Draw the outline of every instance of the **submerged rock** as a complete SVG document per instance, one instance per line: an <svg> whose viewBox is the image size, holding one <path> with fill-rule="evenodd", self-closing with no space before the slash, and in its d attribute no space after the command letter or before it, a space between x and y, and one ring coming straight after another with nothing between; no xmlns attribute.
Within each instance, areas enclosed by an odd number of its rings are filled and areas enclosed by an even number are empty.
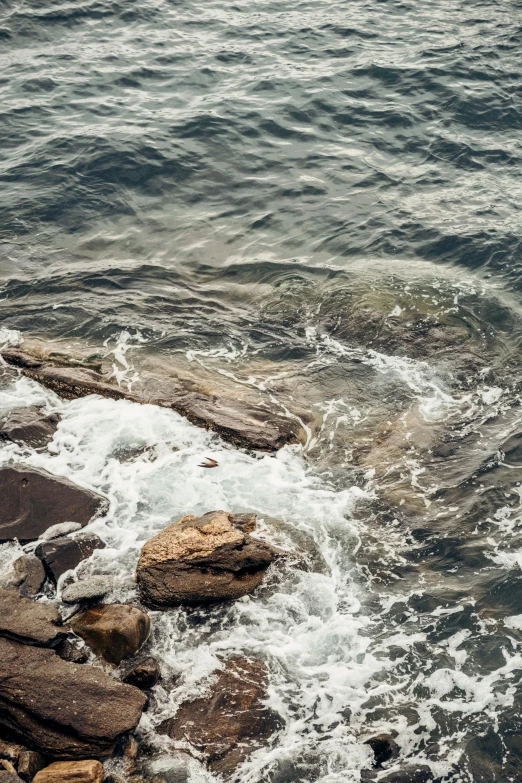
<svg viewBox="0 0 522 783"><path fill-rule="evenodd" d="M81 761L72 761L56 762L46 767L39 772L34 779L36 783L99 783L103 780L104 774L103 765L97 760L85 760Z"/></svg>
<svg viewBox="0 0 522 783"><path fill-rule="evenodd" d="M150 619L146 613L135 607L126 605L110 604L89 609L74 617L71 623L71 627L75 633L83 639L95 653L110 663L119 665L122 660L134 656L143 646L149 637L150 633Z"/></svg>
<svg viewBox="0 0 522 783"><path fill-rule="evenodd" d="M0 726L33 749L51 757L65 759L76 758L85 759L110 755L121 736L135 729L146 702L146 696L137 689L119 682L95 667L80 666L64 661L51 650L23 645L6 639L0 639Z"/></svg>
<svg viewBox="0 0 522 783"><path fill-rule="evenodd" d="M9 585L15 587L21 595L28 597L35 596L41 589L46 578L45 570L41 560L33 555L23 555L13 563L13 575Z"/></svg>
<svg viewBox="0 0 522 783"><path fill-rule="evenodd" d="M41 544L36 548L35 553L42 561L52 581L56 584L59 578L69 570L73 570L84 560L91 556L95 550L105 548L105 543L95 534L72 537L64 536Z"/></svg>
<svg viewBox="0 0 522 783"><path fill-rule="evenodd" d="M105 597L112 589L114 584L113 579L103 576L96 576L69 585L63 589L61 596L63 602L71 604L83 601L91 601Z"/></svg>
<svg viewBox="0 0 522 783"><path fill-rule="evenodd" d="M47 647L54 646L67 635L59 625L61 619L57 610L52 605L37 602L21 596L12 590L0 589L0 637L16 640L25 644Z"/></svg>
<svg viewBox="0 0 522 783"><path fill-rule="evenodd" d="M0 440L7 440L25 446L36 448L44 448L53 438L60 420L59 414L46 414L39 406L29 406L12 410L0 424Z"/></svg>
<svg viewBox="0 0 522 783"><path fill-rule="evenodd" d="M108 501L100 495L77 486L65 478L52 475L42 470L17 466L0 468L0 493L2 497L2 504L0 510L0 543L17 539L23 543L36 540L52 525L73 521L84 527L94 517L104 513L108 507Z"/></svg>
<svg viewBox="0 0 522 783"><path fill-rule="evenodd" d="M261 584L268 567L280 553L273 546L252 537L234 524L234 517L224 511L215 511L198 518L187 516L172 524L146 543L141 552L137 570L137 580L142 601L153 606L190 605L236 599L249 593Z"/></svg>
<svg viewBox="0 0 522 783"><path fill-rule="evenodd" d="M217 394L206 389L194 380L175 375L170 371L163 377L142 375L143 382L139 392L126 390L110 380L109 376L84 367L68 366L42 358L37 358L15 347L2 350L2 357L9 363L22 368L23 373L67 399L74 399L96 393L114 399L127 399L140 403L148 403L170 408L182 415L194 424L217 432L225 439L238 446L266 451L274 451L290 443L304 442L306 438L303 428L292 418L287 418L255 403L223 394Z"/></svg>
<svg viewBox="0 0 522 783"><path fill-rule="evenodd" d="M155 686L161 677L161 672L158 661L154 657L150 656L130 668L128 668L123 672L122 681L133 686L137 687L142 690L146 690Z"/></svg>
<svg viewBox="0 0 522 783"><path fill-rule="evenodd" d="M157 730L177 741L190 743L206 760L210 769L217 773L230 772L256 749L264 745L281 724L279 716L264 705L268 680L266 666L260 661L237 656L224 661L224 668L219 674L208 695L182 703L174 717L163 722Z"/></svg>

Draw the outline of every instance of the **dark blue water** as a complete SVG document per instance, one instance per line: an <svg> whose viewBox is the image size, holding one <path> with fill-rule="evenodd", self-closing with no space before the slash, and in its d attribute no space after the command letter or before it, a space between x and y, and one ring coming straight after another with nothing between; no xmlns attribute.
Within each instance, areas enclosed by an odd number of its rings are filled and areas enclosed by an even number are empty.
<svg viewBox="0 0 522 783"><path fill-rule="evenodd" d="M98 354L122 345L137 364L153 356L264 396L265 401L303 418L310 430L304 459L338 491L355 483L375 494L357 513L363 544L354 557L367 598L365 610L376 624L375 645L411 620L420 634L402 656L387 647L398 692L371 696L358 737L389 729L403 737L405 759L431 764L433 773L458 783L522 781L519 674L522 627L522 610L520 489L522 478L516 438L521 429L522 249L522 2L396 1L222 3L218 0L0 0L0 326ZM288 765L285 781L357 781L360 763L330 774L309 752Z"/></svg>

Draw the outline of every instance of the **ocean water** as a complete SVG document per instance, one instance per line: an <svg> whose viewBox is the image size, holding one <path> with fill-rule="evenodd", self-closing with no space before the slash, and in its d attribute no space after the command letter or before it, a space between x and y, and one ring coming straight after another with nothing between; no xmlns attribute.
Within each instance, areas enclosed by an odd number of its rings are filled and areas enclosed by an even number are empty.
<svg viewBox="0 0 522 783"><path fill-rule="evenodd" d="M507 783L522 780L522 536L521 367L522 307L521 227L522 31L520 2L379 1L224 4L215 0L2 0L0 15L0 344L33 340L109 362L118 384L138 384L143 367L175 368L302 421L307 441L272 455L241 452L168 410L92 397L68 403L23 377L0 387L0 412L37 403L63 415L56 436L44 453L2 444L0 463L21 460L105 493L111 500L109 516L89 526L109 543L78 571L116 576L115 601L135 596L134 570L142 543L179 516L221 508L258 513L260 535L289 548L306 550L314 567L275 569L262 589L236 603L187 615L181 610L153 614L153 645L166 675L139 730L161 755L173 750L154 731L187 695L202 693L219 655L239 652L261 657L270 669L269 702L285 721L271 745L256 752L237 773L245 783L358 783L373 761L365 740L381 732L392 733L402 750L389 769L425 764L435 779L459 783ZM16 544L0 547L0 576L5 576L21 548ZM217 780L195 760L189 773L192 783ZM197 467L209 455L220 463L213 471Z"/></svg>

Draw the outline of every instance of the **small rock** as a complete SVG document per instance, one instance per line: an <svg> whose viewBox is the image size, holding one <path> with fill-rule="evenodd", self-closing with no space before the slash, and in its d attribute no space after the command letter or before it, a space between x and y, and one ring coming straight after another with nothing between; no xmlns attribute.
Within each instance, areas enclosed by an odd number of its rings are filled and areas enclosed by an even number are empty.
<svg viewBox="0 0 522 783"><path fill-rule="evenodd" d="M130 759L134 759L138 756L139 746L137 740L133 737L127 738L122 747L122 755L126 758Z"/></svg>
<svg viewBox="0 0 522 783"><path fill-rule="evenodd" d="M21 779L14 772L14 774L6 770L0 769L0 783L21 783Z"/></svg>
<svg viewBox="0 0 522 783"><path fill-rule="evenodd" d="M84 760L82 761L72 761L56 762L46 767L37 773L34 779L34 783L101 783L104 775L103 765L98 760Z"/></svg>
<svg viewBox="0 0 522 783"><path fill-rule="evenodd" d="M161 673L159 665L157 661L154 657L149 657L123 672L122 681L127 684L132 685L142 690L146 690L155 686L161 677Z"/></svg>
<svg viewBox="0 0 522 783"><path fill-rule="evenodd" d="M11 762L5 759L0 759L0 768L15 775L17 774L15 768Z"/></svg>
<svg viewBox="0 0 522 783"><path fill-rule="evenodd" d="M102 657L110 663L119 665L123 659L134 656L142 647L150 636L150 618L146 613L133 606L117 604L108 604L89 609L79 614L71 621L71 629L86 642L96 654Z"/></svg>
<svg viewBox="0 0 522 783"><path fill-rule="evenodd" d="M107 775L106 775L104 779L103 783L125 783L124 779L116 774L111 773Z"/></svg>
<svg viewBox="0 0 522 783"><path fill-rule="evenodd" d="M84 560L91 556L95 550L105 548L105 544L95 533L76 537L65 536L46 543L42 543L36 548L35 553L43 562L47 572L54 583L66 572L74 569Z"/></svg>
<svg viewBox="0 0 522 783"><path fill-rule="evenodd" d="M38 772L45 767L46 763L42 755L34 751L27 750L22 752L20 755L18 765L18 776L27 783L30 783Z"/></svg>
<svg viewBox="0 0 522 783"><path fill-rule="evenodd" d="M267 568L280 553L265 542L252 537L234 524L234 516L224 511L209 512L199 518L188 516L169 526L147 542L142 549L137 570L137 580L142 600L151 606L194 605L212 602L236 599L251 592L262 583Z"/></svg>
<svg viewBox="0 0 522 783"><path fill-rule="evenodd" d="M103 576L95 576L90 578L71 584L64 588L61 595L62 601L69 604L84 601L97 599L105 597L112 589L114 584L113 579Z"/></svg>
<svg viewBox="0 0 522 783"><path fill-rule="evenodd" d="M83 664L88 662L89 656L86 650L79 647L69 639L65 639L55 648L56 652L63 660L77 664Z"/></svg>
<svg viewBox="0 0 522 783"><path fill-rule="evenodd" d="M12 566L14 574L9 584L17 589L20 594L26 597L34 597L41 589L46 577L45 570L41 561L33 555L23 555L14 562Z"/></svg>
<svg viewBox="0 0 522 783"><path fill-rule="evenodd" d="M227 659L208 695L181 704L174 717L166 720L158 727L158 733L167 735L176 741L190 743L207 761L209 768L215 773L229 773L253 751L261 747L280 726L280 718L264 704L268 679L266 668L262 662L237 656Z"/></svg>
<svg viewBox="0 0 522 783"><path fill-rule="evenodd" d="M56 608L48 604L37 602L21 596L13 591L0 588L0 637L18 641L25 644L47 647L55 646L62 639L67 635L59 625L61 618Z"/></svg>
<svg viewBox="0 0 522 783"><path fill-rule="evenodd" d="M17 539L22 543L37 540L51 525L73 521L78 523L83 527L89 523L92 518L106 512L108 505L107 499L93 492L83 489L62 477L58 477L39 469L34 469L19 465L0 468L0 494L2 501L0 512L0 544Z"/></svg>
<svg viewBox="0 0 522 783"><path fill-rule="evenodd" d="M400 748L391 735L383 733L367 740L364 744L369 745L374 753L374 767L378 768L382 767L382 764L399 755Z"/></svg>
<svg viewBox="0 0 522 783"><path fill-rule="evenodd" d="M0 740L0 758L9 760L12 764L16 765L18 761L21 752L27 749L23 746L18 744L6 742Z"/></svg>
<svg viewBox="0 0 522 783"><path fill-rule="evenodd" d="M36 449L45 447L53 438L61 417L57 414L47 414L38 406L23 407L11 411L0 425L0 440L8 440L23 446L28 446Z"/></svg>

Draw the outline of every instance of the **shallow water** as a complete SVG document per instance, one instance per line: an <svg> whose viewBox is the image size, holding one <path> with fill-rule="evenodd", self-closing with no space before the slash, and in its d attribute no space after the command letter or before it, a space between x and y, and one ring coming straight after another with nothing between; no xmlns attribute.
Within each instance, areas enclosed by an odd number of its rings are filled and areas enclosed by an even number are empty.
<svg viewBox="0 0 522 783"><path fill-rule="evenodd" d="M284 449L275 456L243 454L167 410L93 398L67 403L22 377L0 389L0 412L37 401L64 416L49 450L39 454L1 445L0 460L22 459L104 492L112 499L109 517L90 526L110 542L84 568L119 577L114 601L134 596L132 576L142 542L178 516L220 508L257 511L264 535L290 548L307 547L319 569L274 571L265 587L236 604L187 616L181 611L154 614L154 645L167 673L183 675L178 688L162 687L141 728L145 737L162 745L153 728L188 692L198 692L221 651L261 655L271 670L270 701L286 722L271 746L255 754L239 773L246 783L356 783L372 760L363 740L380 732L394 732L401 747L400 766L416 760L453 783L521 781L520 683L522 628L522 458L519 453L522 316L520 242L522 92L520 2L298 2L291 5L155 0L5 0L0 6L0 342L14 339L10 329L110 363L120 384L138 383L145 366L173 367L301 420L307 444ZM0 549L2 574L20 550L10 545ZM195 761L190 780L213 779ZM215 471L197 468L206 455L220 462ZM144 445L155 448L129 460Z"/></svg>

